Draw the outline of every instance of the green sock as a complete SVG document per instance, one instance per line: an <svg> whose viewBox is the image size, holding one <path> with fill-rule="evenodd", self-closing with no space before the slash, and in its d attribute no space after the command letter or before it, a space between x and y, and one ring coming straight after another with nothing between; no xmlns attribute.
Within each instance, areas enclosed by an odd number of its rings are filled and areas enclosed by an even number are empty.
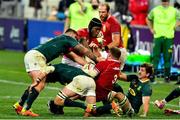
<svg viewBox="0 0 180 120"><path fill-rule="evenodd" d="M21 97L20 101L19 102L20 105L23 106L27 99L29 94L29 86L28 89L26 89Z"/></svg>
<svg viewBox="0 0 180 120"><path fill-rule="evenodd" d="M80 102L74 101L70 99L65 99L64 104L64 106L71 107L79 107L83 109L87 109L86 108L85 104Z"/></svg>
<svg viewBox="0 0 180 120"><path fill-rule="evenodd" d="M31 108L32 104L37 97L38 97L39 93L33 86L31 90L31 92L30 90L27 100L26 104L27 102L25 109L28 110Z"/></svg>

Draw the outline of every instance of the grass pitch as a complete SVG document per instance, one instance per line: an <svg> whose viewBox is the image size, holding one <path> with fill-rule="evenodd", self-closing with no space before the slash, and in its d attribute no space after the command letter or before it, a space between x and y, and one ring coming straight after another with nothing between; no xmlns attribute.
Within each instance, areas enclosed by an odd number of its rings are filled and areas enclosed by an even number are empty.
<svg viewBox="0 0 180 120"><path fill-rule="evenodd" d="M83 110L79 108L71 108L67 107L64 109L65 113L64 115L54 115L49 113L47 105L46 105L48 100L53 99L54 97L57 93L59 88L60 88L64 87L58 83L54 84L48 84L45 89L41 92L39 96L34 103L32 107L34 112L35 112L41 115L40 116L35 118L24 116L20 116L16 114L12 107L12 106L19 98L31 81L28 77L26 72L25 71L23 59L24 55L24 53L15 51L6 51L0 50L0 104L0 119L82 119L83 114ZM153 93L153 94L151 98L151 102L149 110L149 113L147 118L140 118L138 115L133 118L136 119L180 119L180 115L174 115L168 116L164 115L163 110L159 110L153 105L153 101L157 99L162 99L167 95L168 95L170 91L174 89L174 88L178 86L173 84L176 82L167 83L163 83L163 79L157 79L158 83L154 85L152 83ZM166 108L179 109L180 109L180 99L178 98L166 104ZM106 115L99 117L94 117L88 119L130 119L123 116L119 118L115 115L111 114L113 115ZM119 82L125 91L129 90L128 89L129 84L125 82ZM60 61L60 59L57 59L52 63L56 63ZM101 103L97 103L97 106L101 105Z"/></svg>

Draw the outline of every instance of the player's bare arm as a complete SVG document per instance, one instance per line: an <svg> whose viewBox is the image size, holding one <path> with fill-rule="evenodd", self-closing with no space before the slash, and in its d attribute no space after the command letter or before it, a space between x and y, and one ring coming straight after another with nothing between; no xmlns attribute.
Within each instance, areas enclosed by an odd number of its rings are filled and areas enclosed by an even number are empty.
<svg viewBox="0 0 180 120"><path fill-rule="evenodd" d="M151 96L144 96L142 97L143 105L143 115L142 113L141 117L146 117L149 109L150 97Z"/></svg>
<svg viewBox="0 0 180 120"><path fill-rule="evenodd" d="M77 53L78 51L78 54L82 54L88 57L93 60L93 61L98 62L98 60L96 56L89 50L82 45L80 44L79 44L74 47L74 48Z"/></svg>
<svg viewBox="0 0 180 120"><path fill-rule="evenodd" d="M119 79L123 81L127 81L127 75L125 74L126 73L120 72L118 76L118 80Z"/></svg>
<svg viewBox="0 0 180 120"><path fill-rule="evenodd" d="M120 42L120 33L113 33L112 36L112 40L113 40L108 46L108 48L117 47L119 46Z"/></svg>
<svg viewBox="0 0 180 120"><path fill-rule="evenodd" d="M83 66L83 65L87 64L87 60L86 62L85 59L75 53L71 51L70 53L66 54L67 57L74 61Z"/></svg>

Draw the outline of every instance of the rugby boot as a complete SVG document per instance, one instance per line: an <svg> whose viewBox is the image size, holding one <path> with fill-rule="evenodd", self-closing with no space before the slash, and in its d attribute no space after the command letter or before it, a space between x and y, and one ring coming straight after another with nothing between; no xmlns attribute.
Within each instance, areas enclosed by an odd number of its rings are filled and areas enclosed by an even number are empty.
<svg viewBox="0 0 180 120"><path fill-rule="evenodd" d="M18 103L20 102L16 102L13 106L13 108L14 108L16 113L19 114L22 112L20 111L24 108Z"/></svg>
<svg viewBox="0 0 180 120"><path fill-rule="evenodd" d="M21 112L21 115L25 116L38 117L40 115L33 112L32 111L31 109L27 110L26 110L23 108Z"/></svg>
<svg viewBox="0 0 180 120"><path fill-rule="evenodd" d="M163 109L165 105L165 103L164 102L160 100L156 100L154 103L154 105L160 109Z"/></svg>
<svg viewBox="0 0 180 120"><path fill-rule="evenodd" d="M121 116L119 112L120 110L120 108L118 104L113 100L111 104L113 110L117 116Z"/></svg>
<svg viewBox="0 0 180 120"><path fill-rule="evenodd" d="M167 109L164 110L165 115L178 114L180 114L180 110Z"/></svg>

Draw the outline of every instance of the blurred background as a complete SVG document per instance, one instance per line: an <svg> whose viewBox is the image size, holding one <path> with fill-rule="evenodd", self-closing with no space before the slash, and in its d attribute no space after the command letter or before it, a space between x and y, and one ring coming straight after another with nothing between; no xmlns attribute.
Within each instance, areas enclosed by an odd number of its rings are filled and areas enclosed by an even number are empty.
<svg viewBox="0 0 180 120"><path fill-rule="evenodd" d="M38 45L43 43L47 41L51 38L63 33L66 19L69 15L69 6L76 1L72 0L0 0L0 50L12 50L25 52L33 48ZM151 62L152 47L153 47L152 43L153 37L148 28L146 24L145 19L150 10L156 6L161 4L161 0L102 0L98 1L99 2L108 2L111 8L111 14L115 16L119 21L121 25L121 32L124 45L128 51L128 56L126 64L125 70L133 71L137 71L139 65L144 62ZM179 74L180 64L180 29L177 28L175 35L173 50L173 55L172 64L173 66L172 73L176 73ZM170 0L170 4L180 10L180 0ZM83 4L89 3L88 4L92 5L92 9L97 11L97 8L93 7L93 5L97 4L96 0L84 0ZM159 65L159 70L163 65L163 58Z"/></svg>

